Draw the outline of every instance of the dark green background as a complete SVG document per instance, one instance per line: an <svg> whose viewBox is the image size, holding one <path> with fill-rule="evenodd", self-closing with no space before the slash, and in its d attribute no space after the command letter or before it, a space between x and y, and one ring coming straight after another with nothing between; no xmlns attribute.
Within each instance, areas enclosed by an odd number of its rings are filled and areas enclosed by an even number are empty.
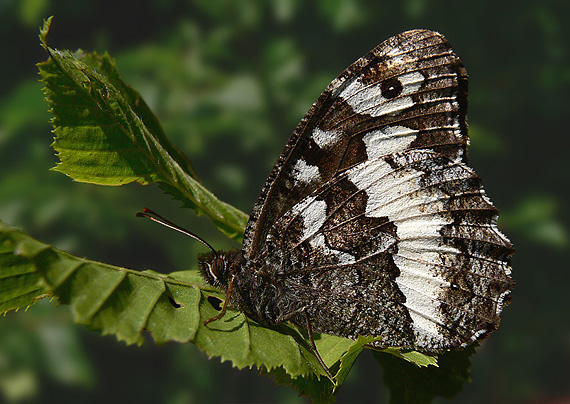
<svg viewBox="0 0 570 404"><path fill-rule="evenodd" d="M195 267L195 253L205 250L196 242L133 216L143 206L151 207L198 233L221 250L233 246L204 219L200 219L152 186L103 187L76 183L61 174L47 171L58 161L50 147L52 136L35 64L45 58L36 35L44 17L55 15L49 39L51 47L110 51L126 81L140 91L163 124L168 135L190 158L206 186L222 199L249 213L272 165L299 119L328 83L349 64L388 37L410 28L429 28L444 33L462 59L470 75L469 123L472 140L470 163L484 180L486 191L502 212L500 226L518 248L513 260L515 287L512 304L504 311L502 327L486 340L472 359L473 380L454 401L461 403L557 403L570 402L569 339L568 185L568 129L570 82L570 1L495 1L461 2L417 0L390 1L319 0L227 1L211 0L189 1L162 0L150 1L0 0L0 31L2 59L0 70L0 219L66 251L116 265L167 272ZM250 370L238 371L217 359L209 360L191 344L156 347L150 340L141 347L130 347L72 324L67 308L44 302L25 312L0 317L0 402L129 402L150 403L237 402L304 402L295 393ZM340 393L337 402L387 402L381 371L369 352L363 354Z"/></svg>

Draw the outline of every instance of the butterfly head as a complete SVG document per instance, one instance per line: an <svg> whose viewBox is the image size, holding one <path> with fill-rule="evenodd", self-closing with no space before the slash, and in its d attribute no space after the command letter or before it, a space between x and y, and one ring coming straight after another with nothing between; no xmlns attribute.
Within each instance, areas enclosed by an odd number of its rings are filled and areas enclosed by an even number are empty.
<svg viewBox="0 0 570 404"><path fill-rule="evenodd" d="M198 257L199 267L203 277L210 285L223 290L227 290L231 275L235 273L240 263L241 251L236 250L227 251L209 252Z"/></svg>

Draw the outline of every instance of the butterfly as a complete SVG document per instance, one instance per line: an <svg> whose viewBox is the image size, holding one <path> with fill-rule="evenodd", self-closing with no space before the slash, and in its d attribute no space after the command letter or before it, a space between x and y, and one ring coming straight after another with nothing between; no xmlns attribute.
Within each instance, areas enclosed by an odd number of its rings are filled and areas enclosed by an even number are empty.
<svg viewBox="0 0 570 404"><path fill-rule="evenodd" d="M242 250L214 251L198 259L201 272L208 283L227 292L224 308L212 321L223 317L228 302L252 319L267 326L288 321L308 329L313 347L312 331L353 338L364 334L380 337L373 344L376 348L398 347L430 352L463 347L484 338L499 326L499 317L513 287L509 257L514 251L510 242L496 227L498 212L486 195L474 170L467 166L467 72L443 36L428 30L411 30L388 39L354 63L331 82L298 125L275 164L254 207L246 228Z"/></svg>

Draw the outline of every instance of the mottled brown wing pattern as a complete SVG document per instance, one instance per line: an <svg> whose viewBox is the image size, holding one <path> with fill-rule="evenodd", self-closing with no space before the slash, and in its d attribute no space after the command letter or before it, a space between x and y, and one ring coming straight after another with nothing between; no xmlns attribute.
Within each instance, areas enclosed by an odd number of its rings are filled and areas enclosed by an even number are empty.
<svg viewBox="0 0 570 404"><path fill-rule="evenodd" d="M377 346L397 346L433 351L462 346L484 337L498 326L500 313L512 287L509 257L513 251L510 243L496 227L497 211L483 191L479 177L466 164L467 130L466 126L467 76L462 64L441 34L417 29L393 37L356 62L331 83L300 123L278 160L253 211L244 239L242 275L237 284L239 306L255 318L268 324L288 320L303 325L307 314L316 331L346 336L375 335L383 337Z"/></svg>

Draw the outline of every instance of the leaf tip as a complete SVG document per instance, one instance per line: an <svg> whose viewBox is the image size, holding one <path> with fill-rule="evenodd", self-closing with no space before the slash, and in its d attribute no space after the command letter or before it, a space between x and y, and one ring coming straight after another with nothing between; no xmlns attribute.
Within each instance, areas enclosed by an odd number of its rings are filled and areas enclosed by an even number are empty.
<svg viewBox="0 0 570 404"><path fill-rule="evenodd" d="M40 36L39 34L40 41L43 47L46 48L47 46L47 35L48 35L51 28L52 20L53 20L53 16L51 16L44 20L43 25L40 29Z"/></svg>

